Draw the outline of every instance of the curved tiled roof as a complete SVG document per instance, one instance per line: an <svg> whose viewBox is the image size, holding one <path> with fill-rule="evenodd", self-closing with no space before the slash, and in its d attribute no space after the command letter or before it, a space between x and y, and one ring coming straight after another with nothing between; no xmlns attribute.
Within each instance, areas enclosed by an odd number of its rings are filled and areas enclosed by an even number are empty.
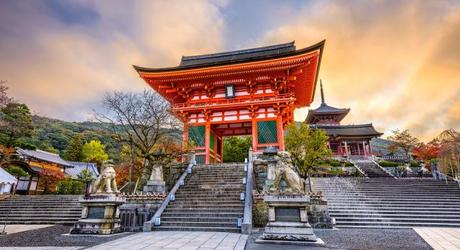
<svg viewBox="0 0 460 250"><path fill-rule="evenodd" d="M213 66L225 65L271 59L286 57L306 53L317 50L322 50L326 41L324 40L320 42L305 48L297 50L293 42L256 48L241 50L217 53L192 56L183 56L180 65L175 67L155 68L142 67L133 65L134 69L139 72L164 72Z"/></svg>
<svg viewBox="0 0 460 250"><path fill-rule="evenodd" d="M334 137L354 137L358 136L369 137L377 137L382 135L384 134L377 131L376 131L371 122L367 124L347 125L320 125L318 124L314 125L310 125L311 128L316 128L325 130L329 136Z"/></svg>

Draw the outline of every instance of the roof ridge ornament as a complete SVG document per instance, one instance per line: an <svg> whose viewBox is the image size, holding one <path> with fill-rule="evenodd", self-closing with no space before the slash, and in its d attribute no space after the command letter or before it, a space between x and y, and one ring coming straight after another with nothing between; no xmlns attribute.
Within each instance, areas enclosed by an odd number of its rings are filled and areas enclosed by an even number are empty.
<svg viewBox="0 0 460 250"><path fill-rule="evenodd" d="M324 91L323 90L322 79L320 79L320 83L321 97L321 103L324 104L325 104Z"/></svg>

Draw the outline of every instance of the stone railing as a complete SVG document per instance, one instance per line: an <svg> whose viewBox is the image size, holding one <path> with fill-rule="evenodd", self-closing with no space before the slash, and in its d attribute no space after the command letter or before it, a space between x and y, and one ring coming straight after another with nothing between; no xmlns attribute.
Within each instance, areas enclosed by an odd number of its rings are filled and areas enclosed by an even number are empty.
<svg viewBox="0 0 460 250"><path fill-rule="evenodd" d="M178 190L180 186L184 185L185 179L187 175L192 173L192 168L196 165L195 154L193 154L190 160L190 162L188 166L172 188L169 193L165 198L162 203L151 218L150 220L145 222L143 226L143 231L152 231L153 226L160 226L161 222L161 216L164 211L168 205L170 201L175 199L175 194L177 190Z"/></svg>
<svg viewBox="0 0 460 250"><path fill-rule="evenodd" d="M241 228L241 232L244 234L251 234L252 228L252 213L253 199L252 195L253 185L253 153L251 148L250 147L248 155L248 159L246 167L245 167L247 175L246 176L246 188L245 192L244 209L244 213L243 222Z"/></svg>

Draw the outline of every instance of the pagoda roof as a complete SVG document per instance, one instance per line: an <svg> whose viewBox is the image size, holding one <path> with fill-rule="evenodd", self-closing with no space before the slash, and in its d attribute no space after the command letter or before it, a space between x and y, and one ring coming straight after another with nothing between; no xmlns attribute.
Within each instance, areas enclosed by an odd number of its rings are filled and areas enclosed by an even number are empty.
<svg viewBox="0 0 460 250"><path fill-rule="evenodd" d="M337 108L327 105L325 101L323 87L321 81L320 85L321 97L321 104L318 108L309 110L308 113L306 120L306 123L314 123L319 120L321 116L333 116L335 121L339 122L349 113L350 109L348 108Z"/></svg>
<svg viewBox="0 0 460 250"><path fill-rule="evenodd" d="M375 130L372 123L367 124L345 125L329 125L311 124L310 127L313 128L321 129L325 130L329 137L354 137L352 138L361 137L378 137L384 134Z"/></svg>
<svg viewBox="0 0 460 250"><path fill-rule="evenodd" d="M280 58L312 52L319 49L322 50L326 41L324 39L323 41L308 47L302 49L296 50L295 41L287 43L241 50L208 54L189 56L183 56L179 65L174 67L154 68L142 67L134 65L133 66L136 71L140 73L142 72L146 73L153 72L163 72L198 68L225 65L263 60Z"/></svg>

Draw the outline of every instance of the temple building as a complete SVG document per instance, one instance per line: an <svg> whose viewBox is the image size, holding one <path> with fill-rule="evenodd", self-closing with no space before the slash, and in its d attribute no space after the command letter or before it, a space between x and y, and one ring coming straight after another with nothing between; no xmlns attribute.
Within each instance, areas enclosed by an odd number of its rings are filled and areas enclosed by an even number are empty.
<svg viewBox="0 0 460 250"><path fill-rule="evenodd" d="M183 56L179 66L166 68L149 68L134 66L140 77L146 81L150 86L172 104L172 113L184 123L183 139L185 143L191 141L195 146L197 162L208 164L221 162L223 158L223 136L252 135L252 147L254 151L261 151L270 145L284 151L283 133L286 125L293 122L293 112L295 108L309 106L313 99L324 43L323 41L312 46L297 50L293 42L250 49L195 56Z"/></svg>
<svg viewBox="0 0 460 250"><path fill-rule="evenodd" d="M305 121L312 128L321 129L325 130L329 137L328 145L335 156L343 157L356 156L369 156L373 155L372 149L370 141L374 138L379 137L383 134L375 130L372 123L351 125L341 125L341 122L351 109L332 107L326 104L324 94L322 83L321 84L321 104L318 108L309 110L307 117Z"/></svg>
<svg viewBox="0 0 460 250"><path fill-rule="evenodd" d="M13 166L18 167L25 171L28 175L19 177L15 189L16 193L21 194L42 194L46 185L49 190L47 191L55 191L56 187L56 182L46 183L42 175L46 171L49 173L62 173L63 177L68 178L77 179L79 174L84 170L88 170L95 179L99 173L95 163L77 162L67 161L63 159L57 154L40 150L32 150L17 148L16 151L18 158L2 163L1 167L6 168Z"/></svg>

